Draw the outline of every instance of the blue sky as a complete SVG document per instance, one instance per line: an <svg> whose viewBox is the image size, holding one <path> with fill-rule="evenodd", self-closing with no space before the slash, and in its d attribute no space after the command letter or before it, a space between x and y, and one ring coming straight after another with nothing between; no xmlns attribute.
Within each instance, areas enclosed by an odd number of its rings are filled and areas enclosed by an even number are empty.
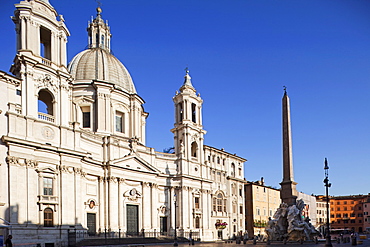
<svg viewBox="0 0 370 247"><path fill-rule="evenodd" d="M294 170L298 190L308 194L324 194L324 157L329 160L330 195L370 194L369 170L370 166L370 113L369 109L370 89L370 1L358 0L201 0L104 0L102 16L111 26L113 52L125 65L131 73L138 93L146 102L144 106L149 115L147 122L147 144L159 151L174 145L171 131L174 121L174 110L172 98L183 82L184 70L188 65L193 84L203 99L203 124L206 131L205 144L234 153L249 160L245 163L245 179L253 181L264 177L266 184L279 188L282 177L281 99L286 85L291 101L291 106ZM92 0L64 1L49 0L57 11L62 14L71 33L68 42L68 61L87 46L87 23L96 13L96 2ZM15 37L14 26L9 16L13 15L15 0L0 1L0 21L2 33L0 56L0 70L8 71L15 54Z"/></svg>

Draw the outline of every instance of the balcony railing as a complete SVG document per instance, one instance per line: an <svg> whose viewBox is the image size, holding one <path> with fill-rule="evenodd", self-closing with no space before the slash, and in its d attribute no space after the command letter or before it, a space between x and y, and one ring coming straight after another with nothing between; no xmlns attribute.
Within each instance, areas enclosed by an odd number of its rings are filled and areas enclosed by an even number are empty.
<svg viewBox="0 0 370 247"><path fill-rule="evenodd" d="M47 66L51 66L51 61L47 59L43 58L42 59L42 64L43 64Z"/></svg>
<svg viewBox="0 0 370 247"><path fill-rule="evenodd" d="M42 120L43 120L54 123L55 121L55 120L54 116L47 114L39 112L38 114L38 118Z"/></svg>

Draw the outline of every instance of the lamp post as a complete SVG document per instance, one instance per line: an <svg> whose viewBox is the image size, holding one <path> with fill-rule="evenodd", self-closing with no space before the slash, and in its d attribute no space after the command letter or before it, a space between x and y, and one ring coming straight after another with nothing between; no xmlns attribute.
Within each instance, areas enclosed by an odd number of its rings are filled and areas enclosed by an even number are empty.
<svg viewBox="0 0 370 247"><path fill-rule="evenodd" d="M178 195L174 194L174 207L175 205L174 212L174 222L175 220L174 225L174 245L172 246L178 246L177 239L177 228L176 230L177 226L176 228L177 216L177 196Z"/></svg>
<svg viewBox="0 0 370 247"><path fill-rule="evenodd" d="M324 182L326 189L326 212L327 216L326 223L326 242L325 247L332 247L330 232L330 227L329 204L329 197L328 190L329 192L329 187L331 187L331 183L329 183L328 175L328 171L329 169L327 160L325 157L325 164L324 168L325 172L325 177Z"/></svg>

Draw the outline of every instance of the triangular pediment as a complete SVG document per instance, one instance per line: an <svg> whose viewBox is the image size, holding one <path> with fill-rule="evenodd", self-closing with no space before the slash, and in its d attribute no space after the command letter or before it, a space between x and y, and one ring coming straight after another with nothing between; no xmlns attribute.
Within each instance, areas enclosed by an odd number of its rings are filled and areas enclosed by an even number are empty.
<svg viewBox="0 0 370 247"><path fill-rule="evenodd" d="M161 171L140 157L134 154L133 155L129 155L115 160L111 161L111 165L119 167L126 169L133 170L141 172L153 173L157 174L161 173Z"/></svg>

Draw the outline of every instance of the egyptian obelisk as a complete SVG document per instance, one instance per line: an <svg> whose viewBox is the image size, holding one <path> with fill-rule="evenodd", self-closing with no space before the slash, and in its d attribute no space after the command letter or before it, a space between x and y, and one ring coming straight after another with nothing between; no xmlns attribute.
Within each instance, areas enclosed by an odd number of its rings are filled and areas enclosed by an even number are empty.
<svg viewBox="0 0 370 247"><path fill-rule="evenodd" d="M290 102L289 98L287 94L286 87L284 87L284 95L282 101L282 116L283 122L282 120L283 128L283 181L280 183L281 187L280 196L282 201L290 205L296 204L296 200L298 193L296 189L296 182L294 182L293 164L292 147L291 129L290 112Z"/></svg>

